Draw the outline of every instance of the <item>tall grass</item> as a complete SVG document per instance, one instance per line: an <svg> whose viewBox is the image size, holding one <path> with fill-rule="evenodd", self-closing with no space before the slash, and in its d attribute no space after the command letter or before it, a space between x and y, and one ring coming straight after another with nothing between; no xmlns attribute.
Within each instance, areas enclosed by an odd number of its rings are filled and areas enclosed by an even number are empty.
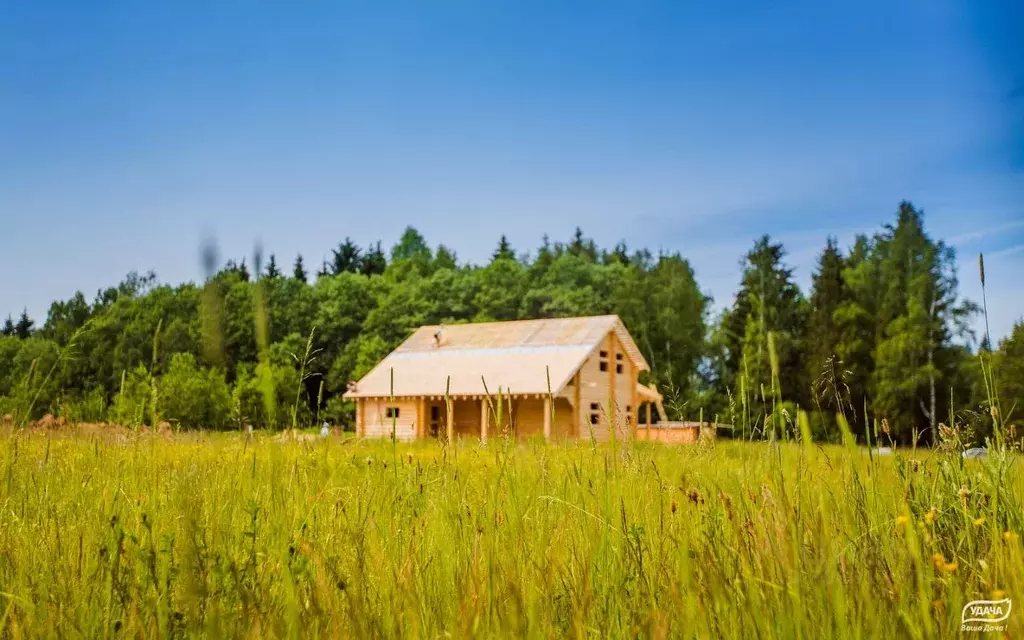
<svg viewBox="0 0 1024 640"><path fill-rule="evenodd" d="M1024 584L1022 481L1011 453L971 463L941 451L870 459L854 446L729 442L710 447L670 447L624 440L611 444L524 445L495 436L484 446L453 442L457 457L432 444L323 440L314 442L197 434L166 440L150 435L113 440L73 436L0 438L3 495L0 513L0 636L423 637L453 636L546 637L934 637L959 635L961 608L975 598L1021 597ZM1009 638L1024 632L1021 616L1010 617ZM806 413L796 420L806 433Z"/></svg>

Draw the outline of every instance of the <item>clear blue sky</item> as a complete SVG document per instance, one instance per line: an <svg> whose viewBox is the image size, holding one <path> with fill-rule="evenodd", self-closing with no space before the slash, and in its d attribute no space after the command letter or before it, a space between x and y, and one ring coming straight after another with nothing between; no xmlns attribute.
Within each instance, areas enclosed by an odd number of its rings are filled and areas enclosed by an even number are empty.
<svg viewBox="0 0 1024 640"><path fill-rule="evenodd" d="M408 223L472 261L484 260L504 232L519 251L536 248L543 234L566 240L577 224L601 243L679 250L693 261L700 284L722 305L730 303L738 281L738 260L755 236L766 232L786 242L804 285L828 233L845 242L890 220L904 197L925 210L930 231L958 247L964 293L977 297L976 254L985 250L993 333L1001 337L1024 312L1024 42L1018 39L1024 20L1019 1L929 0L845 3L681 2L571 3L471 0L459 3L309 2L263 5L253 2L7 2L0 16L0 317L26 308L41 323L50 300L116 283L130 270L155 270L164 282L199 278L198 245L214 234L225 258L249 255L257 238L288 265L300 251L313 266L342 238L391 243Z"/></svg>

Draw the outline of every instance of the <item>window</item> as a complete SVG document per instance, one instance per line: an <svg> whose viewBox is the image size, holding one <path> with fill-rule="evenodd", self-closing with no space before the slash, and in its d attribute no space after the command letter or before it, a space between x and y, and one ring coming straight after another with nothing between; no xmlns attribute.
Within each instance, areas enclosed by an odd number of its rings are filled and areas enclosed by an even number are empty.
<svg viewBox="0 0 1024 640"><path fill-rule="evenodd" d="M600 371L605 372L609 371L608 370L608 362L602 360L599 365Z"/></svg>
<svg viewBox="0 0 1024 640"><path fill-rule="evenodd" d="M599 424L599 417L600 407L599 403L590 403L590 424L595 425Z"/></svg>
<svg viewBox="0 0 1024 640"><path fill-rule="evenodd" d="M604 350L601 350L599 353L600 358L608 359L608 352Z"/></svg>
<svg viewBox="0 0 1024 640"><path fill-rule="evenodd" d="M616 360L618 361L622 361L623 359L623 354L619 353L617 353L616 356Z"/></svg>
<svg viewBox="0 0 1024 640"><path fill-rule="evenodd" d="M599 353L600 362L599 363L599 367L600 371L604 372L608 371L608 351L602 350Z"/></svg>
<svg viewBox="0 0 1024 640"><path fill-rule="evenodd" d="M618 374L622 374L623 372L623 366L621 363L617 363L616 366L616 373Z"/></svg>
<svg viewBox="0 0 1024 640"><path fill-rule="evenodd" d="M597 425L599 421L599 415L596 413L591 413L590 416L590 423L593 425Z"/></svg>
<svg viewBox="0 0 1024 640"><path fill-rule="evenodd" d="M599 403L591 403L590 405L591 411L595 411L595 412L600 410L600 406Z"/></svg>
<svg viewBox="0 0 1024 640"><path fill-rule="evenodd" d="M399 418L400 412L399 407L386 407L386 417L389 419L395 419Z"/></svg>

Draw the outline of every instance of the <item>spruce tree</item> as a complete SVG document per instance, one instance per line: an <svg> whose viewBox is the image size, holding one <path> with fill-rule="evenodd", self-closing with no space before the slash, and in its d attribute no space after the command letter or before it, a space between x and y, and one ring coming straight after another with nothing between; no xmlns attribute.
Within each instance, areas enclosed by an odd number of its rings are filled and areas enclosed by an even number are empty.
<svg viewBox="0 0 1024 640"><path fill-rule="evenodd" d="M515 254L511 247L506 235L502 234L499 241L498 247L492 255L492 260L496 261L505 259L510 260L515 260Z"/></svg>
<svg viewBox="0 0 1024 640"><path fill-rule="evenodd" d="M851 413L848 393L843 380L844 368L837 357L840 335L835 316L837 310L848 297L843 279L844 259L833 237L829 237L825 248L819 258L817 268L812 277L812 289L810 298L806 345L807 373L818 403L835 411L841 410L849 417Z"/></svg>
<svg viewBox="0 0 1024 640"><path fill-rule="evenodd" d="M808 395L802 355L805 326L806 301L794 280L792 270L783 263L786 252L781 243L773 243L770 237L766 235L759 238L745 257L741 288L732 307L723 318L723 340L726 353L726 374L731 387L739 389L739 376L746 376L746 389L760 393L761 385L769 392L774 382L779 387L774 391L786 400L804 404ZM770 350L773 345L778 356L779 380L772 381ZM775 334L774 345L769 344L769 334Z"/></svg>
<svg viewBox="0 0 1024 640"><path fill-rule="evenodd" d="M339 245L337 249L332 249L332 257L330 265L330 271L331 275L338 275L342 273L358 273L361 265L361 250L350 238L346 237L344 242Z"/></svg>
<svg viewBox="0 0 1024 640"><path fill-rule="evenodd" d="M280 277L281 273L276 263L276 258L274 254L270 254L266 272L266 278L271 279Z"/></svg>
<svg viewBox="0 0 1024 640"><path fill-rule="evenodd" d="M27 309L23 309L22 313L14 327L14 335L20 339L26 339L32 336L34 325L34 321L27 315Z"/></svg>
<svg viewBox="0 0 1024 640"><path fill-rule="evenodd" d="M369 276L383 274L388 266L387 260L381 246L382 242L378 241L375 245L371 245L365 253L361 262L360 271L363 275Z"/></svg>
<svg viewBox="0 0 1024 640"><path fill-rule="evenodd" d="M293 273L293 278L298 281L305 283L308 281L308 276L303 262L303 258L300 253L297 257L294 264Z"/></svg>
<svg viewBox="0 0 1024 640"><path fill-rule="evenodd" d="M953 337L969 335L968 323L977 306L959 299L954 250L941 242L934 241L925 233L923 214L907 202L902 202L898 208L896 225L889 227L876 241L875 251L878 260L881 290L877 332L880 339L876 347L873 380L876 413L889 421L892 431L905 442L910 442L916 432L928 440L934 439L939 419L948 412L949 382L957 369Z"/></svg>

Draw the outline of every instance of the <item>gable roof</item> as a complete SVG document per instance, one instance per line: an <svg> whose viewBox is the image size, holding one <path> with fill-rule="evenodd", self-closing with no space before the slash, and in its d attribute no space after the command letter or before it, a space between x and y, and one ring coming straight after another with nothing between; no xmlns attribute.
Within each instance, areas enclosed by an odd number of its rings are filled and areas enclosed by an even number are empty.
<svg viewBox="0 0 1024 640"><path fill-rule="evenodd" d="M356 384L355 388L345 394L345 398L431 396L449 395L479 395L499 392L517 394L548 394L550 377L550 393L558 394L587 358L610 332L615 333L630 360L641 370L648 370L649 366L623 324L616 315L549 319L421 327ZM439 331L440 342L434 338Z"/></svg>

